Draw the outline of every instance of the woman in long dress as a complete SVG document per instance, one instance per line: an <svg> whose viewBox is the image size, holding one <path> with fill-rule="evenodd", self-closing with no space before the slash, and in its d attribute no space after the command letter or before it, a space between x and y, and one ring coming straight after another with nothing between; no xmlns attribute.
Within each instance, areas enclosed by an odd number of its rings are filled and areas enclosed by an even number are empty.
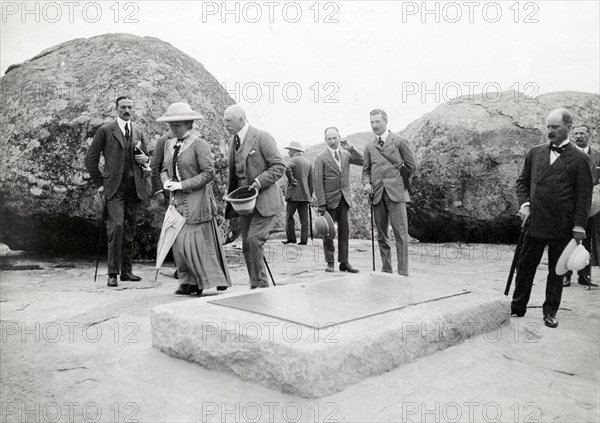
<svg viewBox="0 0 600 423"><path fill-rule="evenodd" d="M182 295L200 295L204 289L216 287L221 291L232 285L216 221L217 209L210 182L214 179L213 160L209 145L193 128L193 121L204 118L185 103L175 103L168 107L168 111L156 121L168 123L174 138L165 143L164 158L161 179L165 188L171 192L171 202L186 220L172 247L179 277L180 285L175 294Z"/></svg>

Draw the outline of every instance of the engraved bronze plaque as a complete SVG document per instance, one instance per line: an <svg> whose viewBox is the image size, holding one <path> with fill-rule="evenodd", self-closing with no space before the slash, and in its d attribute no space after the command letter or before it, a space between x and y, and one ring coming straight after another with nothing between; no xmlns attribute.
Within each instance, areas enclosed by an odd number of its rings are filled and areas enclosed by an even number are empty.
<svg viewBox="0 0 600 423"><path fill-rule="evenodd" d="M368 274L368 275L341 277L313 283L303 283L260 290L252 293L209 301L209 303L243 310L315 328L351 321L413 305L469 293L469 291L452 285L442 280L432 280L428 278L410 278L380 274Z"/></svg>

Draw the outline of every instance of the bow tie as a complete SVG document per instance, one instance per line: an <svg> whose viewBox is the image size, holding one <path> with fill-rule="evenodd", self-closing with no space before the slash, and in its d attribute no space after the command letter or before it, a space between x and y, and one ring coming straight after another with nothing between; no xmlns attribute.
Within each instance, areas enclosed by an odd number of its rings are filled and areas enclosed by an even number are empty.
<svg viewBox="0 0 600 423"><path fill-rule="evenodd" d="M551 143L549 146L551 150L557 153L558 154L562 154L565 150L568 144L564 146L558 147Z"/></svg>

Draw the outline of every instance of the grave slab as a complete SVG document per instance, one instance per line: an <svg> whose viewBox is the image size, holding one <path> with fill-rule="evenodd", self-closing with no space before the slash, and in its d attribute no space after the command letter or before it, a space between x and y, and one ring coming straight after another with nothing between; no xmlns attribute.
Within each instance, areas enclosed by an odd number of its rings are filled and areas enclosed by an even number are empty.
<svg viewBox="0 0 600 423"><path fill-rule="evenodd" d="M266 387L307 398L318 398L338 392L350 385L368 377L374 376L456 344L473 339L477 334L501 331L501 326L509 322L510 304L504 296L472 293L444 278L419 275L407 277L378 273L361 275L350 275L317 282L309 282L236 294L222 295L217 299L208 297L157 306L152 311L151 321L153 346L171 356L196 363L210 370L226 372Z"/></svg>

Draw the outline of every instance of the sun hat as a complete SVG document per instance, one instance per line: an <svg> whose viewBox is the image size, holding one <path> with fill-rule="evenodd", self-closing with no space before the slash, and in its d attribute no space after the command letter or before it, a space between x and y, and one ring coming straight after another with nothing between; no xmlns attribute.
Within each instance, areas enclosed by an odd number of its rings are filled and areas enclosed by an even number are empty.
<svg viewBox="0 0 600 423"><path fill-rule="evenodd" d="M172 103L168 108L165 114L157 119L157 122L170 122L187 121L194 120L203 119L203 116L199 113L195 111L186 103Z"/></svg>
<svg viewBox="0 0 600 423"><path fill-rule="evenodd" d="M579 243L574 239L572 239L565 248L562 253L557 262L555 273L560 276L566 274L569 270L574 271L581 270L589 264L590 254L581 243Z"/></svg>
<svg viewBox="0 0 600 423"><path fill-rule="evenodd" d="M291 150L289 149L296 150L302 152L304 152L304 150L301 145L300 142L294 141L293 141L287 146L283 148L286 149Z"/></svg>

